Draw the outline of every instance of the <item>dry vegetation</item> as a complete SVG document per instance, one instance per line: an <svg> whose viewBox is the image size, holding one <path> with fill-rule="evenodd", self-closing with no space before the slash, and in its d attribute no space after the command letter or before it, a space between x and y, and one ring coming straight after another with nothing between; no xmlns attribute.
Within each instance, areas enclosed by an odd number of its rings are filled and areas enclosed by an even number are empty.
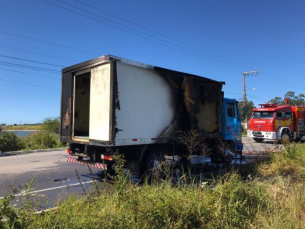
<svg viewBox="0 0 305 229"><path fill-rule="evenodd" d="M43 125L20 125L12 126L14 125L9 125L7 126L3 126L2 129L5 130L42 130Z"/></svg>
<svg viewBox="0 0 305 229"><path fill-rule="evenodd" d="M17 209L11 206L10 201L13 197L9 196L5 199L0 200L0 228L305 228L305 169L305 144L292 144L286 146L286 150L274 155L272 159L257 166L256 177L252 174L252 179L244 179L236 170L204 183L192 183L185 185L174 185L167 179L157 179L150 184L137 185L131 184L121 168L122 158L117 158L117 167L118 175L114 178L110 189L81 198L72 196L64 202L59 201L58 208L53 211L49 211L42 214L31 214L36 209L30 208Z"/></svg>

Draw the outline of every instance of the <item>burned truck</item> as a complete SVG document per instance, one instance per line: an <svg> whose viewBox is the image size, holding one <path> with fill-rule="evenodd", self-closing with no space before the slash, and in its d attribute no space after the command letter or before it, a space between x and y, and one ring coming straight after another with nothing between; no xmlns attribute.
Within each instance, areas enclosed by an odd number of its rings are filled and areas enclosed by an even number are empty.
<svg viewBox="0 0 305 229"><path fill-rule="evenodd" d="M126 161L126 167L134 174L142 174L153 167L156 157L175 156L180 158L190 154L188 143L192 140L201 142L203 144L192 144L191 154L196 155L208 154L214 158L227 160L226 152L241 152L242 148L240 134L241 127L236 100L225 100L223 96L222 87L224 83L199 76L145 64L109 55L105 55L98 58L62 69L62 79L60 140L69 144L67 151L70 155L66 161L84 164L103 169L110 170L113 163L113 155L116 151L123 155ZM232 122L235 127L230 128L230 118L234 118L240 122ZM219 145L224 145L221 151ZM204 151L202 145L206 145ZM236 125L240 130L236 130ZM187 139L192 137L196 139Z"/></svg>

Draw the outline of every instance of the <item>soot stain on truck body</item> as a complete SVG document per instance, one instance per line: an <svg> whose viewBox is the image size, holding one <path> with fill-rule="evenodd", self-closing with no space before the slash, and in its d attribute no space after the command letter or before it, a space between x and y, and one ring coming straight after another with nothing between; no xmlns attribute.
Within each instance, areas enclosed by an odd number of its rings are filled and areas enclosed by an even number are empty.
<svg viewBox="0 0 305 229"><path fill-rule="evenodd" d="M224 83L193 75L157 67L153 68L162 75L170 85L174 99L175 109L175 118L171 125L164 130L160 135L159 138L178 137L179 133L191 130L199 131L200 136L205 137L212 137L220 135L220 124L219 120L220 114L220 108L222 100L222 94L221 90Z"/></svg>

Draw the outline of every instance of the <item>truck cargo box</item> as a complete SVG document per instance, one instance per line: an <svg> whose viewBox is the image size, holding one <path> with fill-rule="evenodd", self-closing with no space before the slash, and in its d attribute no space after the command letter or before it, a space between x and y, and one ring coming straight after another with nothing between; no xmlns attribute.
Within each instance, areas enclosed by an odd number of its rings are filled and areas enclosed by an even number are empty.
<svg viewBox="0 0 305 229"><path fill-rule="evenodd" d="M60 137L62 142L77 142L88 144L106 146L114 145L118 146L160 143L174 141L178 138L180 133L196 129L203 138L216 138L221 136L220 119L220 108L223 97L222 87L224 83L194 75L140 63L109 55L104 56L63 69L62 74L61 119Z"/></svg>

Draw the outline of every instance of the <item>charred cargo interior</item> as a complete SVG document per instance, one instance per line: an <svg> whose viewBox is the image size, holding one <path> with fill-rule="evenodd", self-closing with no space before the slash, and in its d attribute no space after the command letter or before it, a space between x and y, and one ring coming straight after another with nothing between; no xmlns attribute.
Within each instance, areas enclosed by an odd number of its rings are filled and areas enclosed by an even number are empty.
<svg viewBox="0 0 305 229"><path fill-rule="evenodd" d="M87 73L79 74L74 76L74 102L73 123L73 136L79 138L89 138L89 119L90 97L90 85L91 73L89 72L85 72Z"/></svg>

